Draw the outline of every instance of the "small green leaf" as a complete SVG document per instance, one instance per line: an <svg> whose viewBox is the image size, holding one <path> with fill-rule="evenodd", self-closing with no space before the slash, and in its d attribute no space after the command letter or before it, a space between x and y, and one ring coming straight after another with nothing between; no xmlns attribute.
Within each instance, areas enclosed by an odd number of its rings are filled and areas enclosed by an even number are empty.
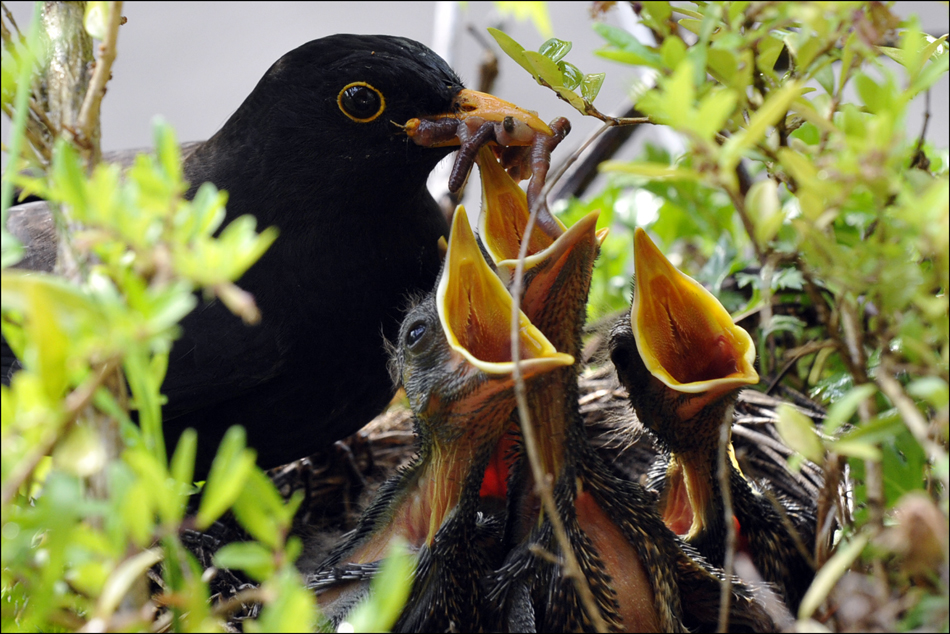
<svg viewBox="0 0 950 634"><path fill-rule="evenodd" d="M406 543L402 540L394 540L386 559L372 582L370 599L355 608L347 620L356 632L390 631L401 613L412 586L411 582L415 566L414 559L409 553Z"/></svg>
<svg viewBox="0 0 950 634"><path fill-rule="evenodd" d="M572 91L581 85L584 75L577 67L567 62L558 62L558 66L562 73L562 83L565 88Z"/></svg>
<svg viewBox="0 0 950 634"><path fill-rule="evenodd" d="M533 69L533 74L538 78L552 87L558 87L562 85L563 79L561 69L553 61L537 52L525 50L522 54L524 58Z"/></svg>
<svg viewBox="0 0 950 634"><path fill-rule="evenodd" d="M713 90L700 102L695 118L689 127L705 140L710 140L724 127L726 122L735 109L737 102L736 94L731 90L727 89Z"/></svg>
<svg viewBox="0 0 950 634"><path fill-rule="evenodd" d="M831 435L835 433L839 427L853 416L861 402L874 395L877 391L877 387L872 384L862 384L854 387L846 394L834 402L829 409L823 424L824 433Z"/></svg>
<svg viewBox="0 0 950 634"><path fill-rule="evenodd" d="M153 549L144 551L134 555L120 564L110 576L104 586L97 605L96 616L107 621L119 606L120 602L125 598L132 588L132 584L163 558L161 550Z"/></svg>
<svg viewBox="0 0 950 634"><path fill-rule="evenodd" d="M180 436L171 461L170 472L173 478L181 484L190 486L193 480L194 468L197 446L197 433L194 429L188 428Z"/></svg>
<svg viewBox="0 0 950 634"><path fill-rule="evenodd" d="M882 458L882 453L874 444L864 441L850 441L840 440L838 441L830 441L827 445L828 449L833 452L842 455L867 461L879 462Z"/></svg>
<svg viewBox="0 0 950 634"><path fill-rule="evenodd" d="M231 506L240 494L251 471L254 467L256 456L254 451L246 448L245 431L241 426L233 426L227 430L212 464L195 523L201 531L209 526L226 510Z"/></svg>
<svg viewBox="0 0 950 634"><path fill-rule="evenodd" d="M778 188L776 182L770 179L766 179L754 183L746 196L746 204L747 210L755 226L754 236L759 245L764 246L768 244L781 226L784 219L778 194Z"/></svg>
<svg viewBox="0 0 950 634"><path fill-rule="evenodd" d="M800 453L807 459L817 464L822 464L824 455L824 448L821 440L814 428L812 420L789 405L783 404L778 406L777 413L779 417L776 426L779 433L789 447Z"/></svg>
<svg viewBox="0 0 950 634"><path fill-rule="evenodd" d="M840 545L834 555L818 570L813 581L802 600L798 614L798 618L802 621L807 621L828 596L837 582L851 566L864 549L868 542L868 537L862 533L856 536L848 543Z"/></svg>
<svg viewBox="0 0 950 634"><path fill-rule="evenodd" d="M497 29L489 27L487 30L507 55L535 77L536 73L533 67L524 57L525 48L507 34Z"/></svg>
<svg viewBox="0 0 950 634"><path fill-rule="evenodd" d="M263 586L264 591L274 597L272 601L263 606L258 619L249 619L243 622L244 631L253 634L257 632L309 632L318 631L316 616L317 612L316 600L313 592L304 587L299 573L291 565L284 565L274 578L268 580Z"/></svg>
<svg viewBox="0 0 950 634"><path fill-rule="evenodd" d="M584 75L581 85L581 92L584 99L589 103L593 103L600 91L605 79L605 73L596 73L594 74L588 74Z"/></svg>
<svg viewBox="0 0 950 634"><path fill-rule="evenodd" d="M108 31L108 24L110 11L108 2L98 0L88 2L87 1L84 19L84 27L88 34L97 40L104 40Z"/></svg>
<svg viewBox="0 0 950 634"><path fill-rule="evenodd" d="M233 506L233 511L238 520L254 538L273 549L279 548L282 540L282 532L289 528L290 518L285 516L283 500L271 481L259 468L251 470Z"/></svg>
<svg viewBox="0 0 950 634"><path fill-rule="evenodd" d="M222 547L214 554L213 559L215 566L226 569L235 569L243 571L256 580L262 581L272 577L275 571L274 557L270 550L256 542L233 542Z"/></svg>
<svg viewBox="0 0 950 634"><path fill-rule="evenodd" d="M935 376L917 378L907 385L906 389L909 394L916 398L922 399L926 401L932 406L937 409L946 407L950 401L950 390L946 381L939 377Z"/></svg>
<svg viewBox="0 0 950 634"><path fill-rule="evenodd" d="M824 65L814 74L814 78L822 87L828 95L834 95L835 83L834 72L831 64L829 63Z"/></svg>
<svg viewBox="0 0 950 634"><path fill-rule="evenodd" d="M613 53L626 53L628 57L616 61L625 61L630 58L638 61L626 63L634 63L640 65L646 65L658 69L662 68L663 64L662 56L644 45L626 30L597 21L594 25L594 29L612 45L621 50ZM611 50L601 50L596 53L611 60Z"/></svg>
<svg viewBox="0 0 950 634"><path fill-rule="evenodd" d="M582 98L572 91L563 86L554 87L555 92L563 99L580 112L585 113L586 105Z"/></svg>
<svg viewBox="0 0 950 634"><path fill-rule="evenodd" d="M556 63L562 60L572 48L572 43L569 41L565 41L555 38L550 38L541 45L539 52L552 61Z"/></svg>
<svg viewBox="0 0 950 634"><path fill-rule="evenodd" d="M783 41L770 34L759 40L757 49L756 64L759 70L767 74L773 74L775 64L784 47Z"/></svg>
<svg viewBox="0 0 950 634"><path fill-rule="evenodd" d="M660 54L664 64L668 68L672 70L676 68L683 59L685 59L687 48L684 42L678 36L670 36L665 39L660 49Z"/></svg>
<svg viewBox="0 0 950 634"><path fill-rule="evenodd" d="M667 165L645 162L605 161L599 167L600 171L607 172L618 172L643 176L653 180L674 181L678 180L687 181L701 181L702 175L692 170Z"/></svg>
<svg viewBox="0 0 950 634"><path fill-rule="evenodd" d="M742 153L764 139L768 128L776 124L780 118L784 117L794 100L799 97L801 90L797 81L791 81L779 90L772 92L762 105L751 118L747 128L738 132L728 139L723 146L720 161L720 166L724 172L732 173L741 157Z"/></svg>

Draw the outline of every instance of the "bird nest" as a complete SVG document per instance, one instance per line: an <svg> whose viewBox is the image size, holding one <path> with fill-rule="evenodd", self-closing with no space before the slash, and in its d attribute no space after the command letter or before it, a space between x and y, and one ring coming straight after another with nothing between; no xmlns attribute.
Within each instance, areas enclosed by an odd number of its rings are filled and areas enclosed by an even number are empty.
<svg viewBox="0 0 950 634"><path fill-rule="evenodd" d="M346 531L352 530L378 487L399 467L408 463L417 448L411 414L403 399L396 398L390 408L357 433L316 454L275 469L269 473L285 499L300 490L305 496L295 519L295 531L304 541L304 553L298 564L303 571L316 566ZM776 406L787 402L817 421L823 417L823 411L802 396L788 393L786 401L751 389L740 392L732 438L740 467L748 477L766 486L766 490L785 496L803 507L815 509L816 501L826 496L823 474L820 467L804 460L796 470L788 465L794 452L784 444L776 429ZM636 481L642 481L658 453L650 435L644 432L629 405L626 390L620 385L610 364L590 368L580 376L579 404L590 440L605 459ZM213 577L212 590L214 601L236 601L228 623L234 631L241 631L241 621L258 616L259 604L234 599L255 585L240 573L213 567L212 555L224 544L249 538L229 513L205 532L184 531L183 541ZM846 477L833 493L839 517L850 517L849 485ZM831 534L830 527L821 533L826 540Z"/></svg>

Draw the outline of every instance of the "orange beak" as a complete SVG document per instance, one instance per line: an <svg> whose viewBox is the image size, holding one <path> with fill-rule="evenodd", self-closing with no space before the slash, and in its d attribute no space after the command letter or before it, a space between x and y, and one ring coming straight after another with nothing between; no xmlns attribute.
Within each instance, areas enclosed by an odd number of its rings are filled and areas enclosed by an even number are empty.
<svg viewBox="0 0 950 634"><path fill-rule="evenodd" d="M752 339L745 330L737 326L717 298L698 283L675 268L665 257L642 229L637 228L634 236L635 270L636 274L633 305L631 312L631 325L639 352L647 369L658 379L675 391L686 393L719 393L758 382L759 377L753 366L756 352Z"/></svg>
<svg viewBox="0 0 950 634"><path fill-rule="evenodd" d="M510 327L512 306L512 299L502 282L485 261L468 221L464 207L460 206L454 216L444 272L439 281L436 300L440 320L450 346L476 368L488 374L500 375L512 373L514 368L511 355ZM571 355L558 352L546 337L532 324L524 313L519 312L518 333L522 372L526 378L558 367L573 365L574 359Z"/></svg>

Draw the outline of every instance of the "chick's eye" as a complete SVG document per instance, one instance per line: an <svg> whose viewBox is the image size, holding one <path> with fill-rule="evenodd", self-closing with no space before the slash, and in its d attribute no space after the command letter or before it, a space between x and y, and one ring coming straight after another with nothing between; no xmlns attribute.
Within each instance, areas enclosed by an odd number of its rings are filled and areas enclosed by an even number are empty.
<svg viewBox="0 0 950 634"><path fill-rule="evenodd" d="M412 325L407 332L405 340L406 344L410 350L416 347L423 338L427 330L427 323L420 321Z"/></svg>
<svg viewBox="0 0 950 634"><path fill-rule="evenodd" d="M370 122L377 118L385 109L385 99L379 90L364 82L356 82L345 86L338 96L338 105L343 113L351 119L358 122Z"/></svg>

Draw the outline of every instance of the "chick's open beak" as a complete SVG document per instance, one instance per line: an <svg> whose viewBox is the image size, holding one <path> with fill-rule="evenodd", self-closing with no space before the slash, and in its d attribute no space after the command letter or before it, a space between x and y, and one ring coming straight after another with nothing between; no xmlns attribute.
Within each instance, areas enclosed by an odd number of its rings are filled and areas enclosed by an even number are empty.
<svg viewBox="0 0 950 634"><path fill-rule="evenodd" d="M741 385L758 383L759 377L753 366L755 351L752 339L745 330L737 326L717 298L698 283L675 268L665 257L642 229L637 228L634 239L635 263L635 284L633 306L631 312L631 325L639 352L647 368L655 377L674 390L688 393L717 392L731 390Z"/></svg>
<svg viewBox="0 0 950 634"><path fill-rule="evenodd" d="M519 146L530 145L537 133L553 137L554 131L535 114L489 94L463 88L456 96L453 102L453 111L428 117L410 119L404 126L406 133L418 143L431 147L439 147L459 145L461 141L457 135L444 138L427 137L433 132L425 123L448 119L465 122L472 132L487 121L499 124L497 133L499 143L506 146Z"/></svg>
<svg viewBox="0 0 950 634"><path fill-rule="evenodd" d="M529 217L529 212L526 193L509 175L496 159L491 149L483 146L477 154L476 163L479 167L482 185L482 209L478 220L479 233L489 253L496 264L504 260L517 259ZM549 247L555 241L535 223L530 239L527 255L531 256ZM557 218L552 218L563 234L565 227ZM545 206L538 213L550 213Z"/></svg>
<svg viewBox="0 0 950 634"><path fill-rule="evenodd" d="M440 279L436 298L438 314L449 344L473 366L488 374L508 374L512 372L510 329L512 299L502 282L486 263L470 227L465 210L460 206L454 215L444 272ZM518 337L523 374L527 377L574 363L572 355L560 353L521 311L519 315Z"/></svg>

